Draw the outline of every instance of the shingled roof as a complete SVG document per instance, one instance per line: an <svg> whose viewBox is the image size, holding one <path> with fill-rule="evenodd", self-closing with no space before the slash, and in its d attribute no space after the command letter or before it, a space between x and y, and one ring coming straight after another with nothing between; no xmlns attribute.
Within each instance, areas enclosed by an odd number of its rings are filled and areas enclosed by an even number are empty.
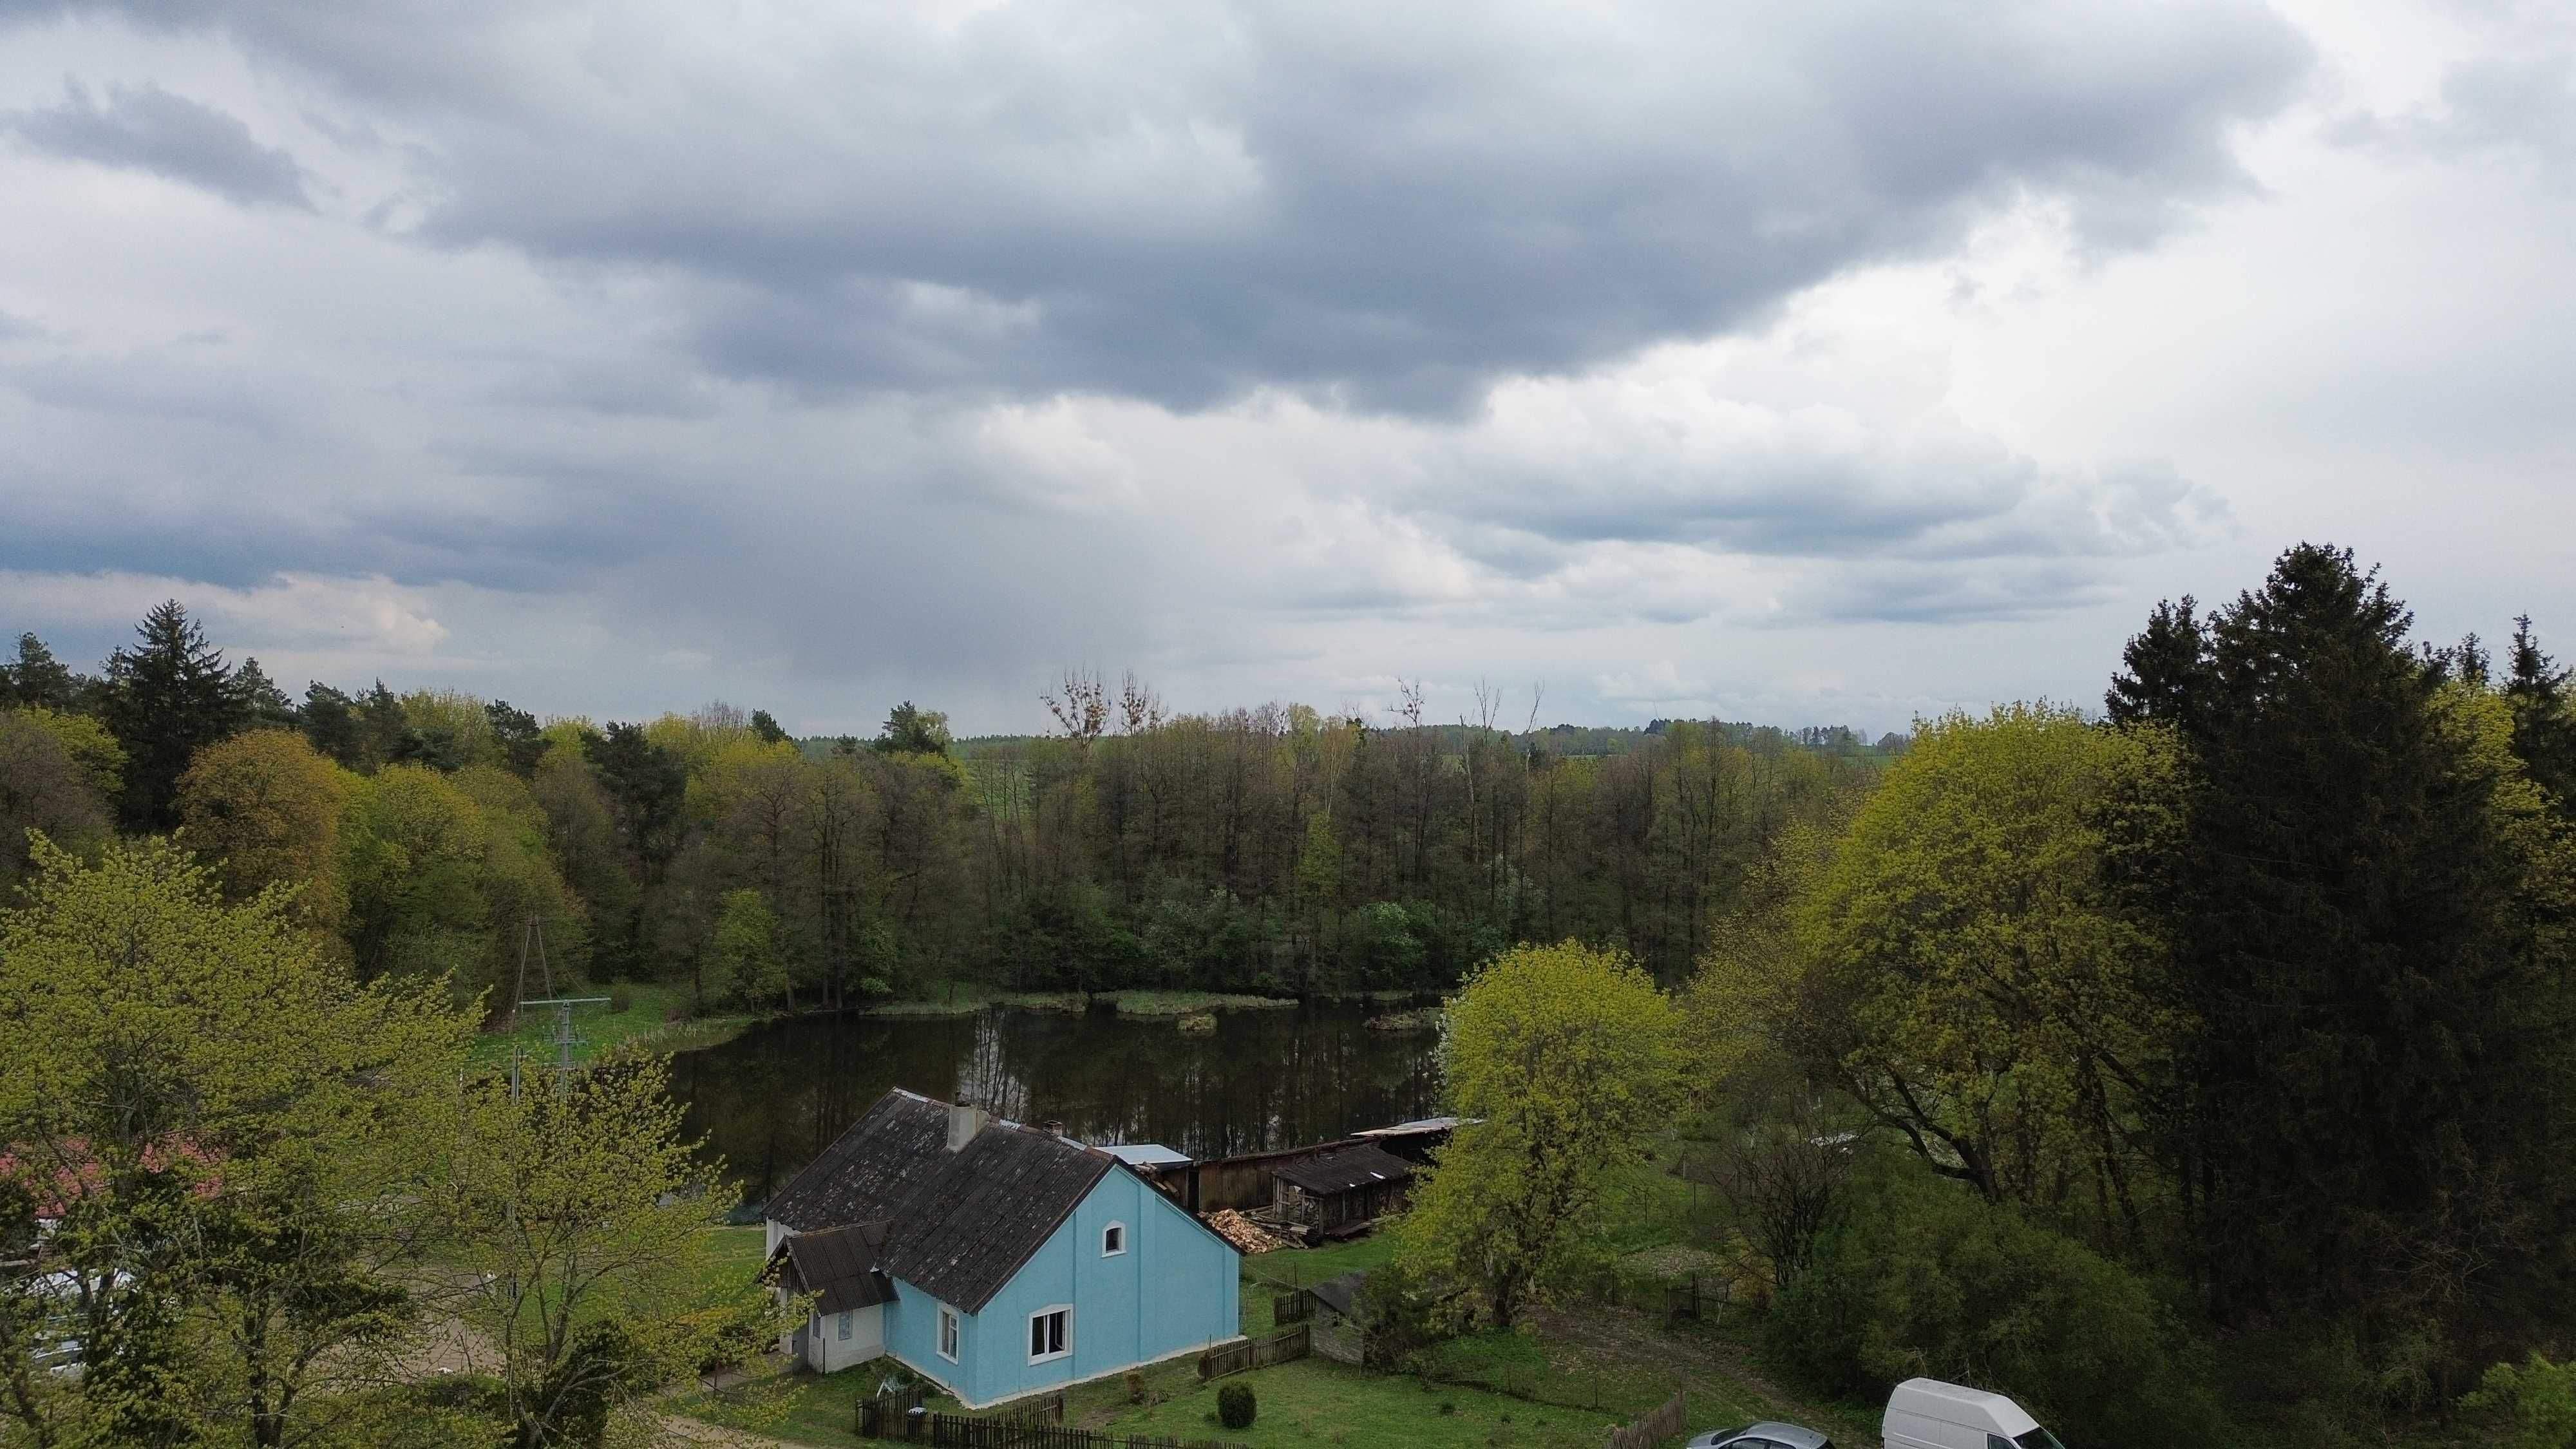
<svg viewBox="0 0 2576 1449"><path fill-rule="evenodd" d="M898 1090L881 1099L770 1203L767 1215L805 1237L855 1223L885 1224L874 1259L884 1271L969 1314L979 1312L1072 1213L1104 1175L1120 1166L1110 1154L1047 1132L1002 1121L989 1121L958 1152L946 1150L949 1105Z"/></svg>
<svg viewBox="0 0 2576 1449"><path fill-rule="evenodd" d="M766 1216L795 1230L806 1231L893 1218L904 1197L944 1166L948 1105L900 1090L887 1092L767 1204Z"/></svg>
<svg viewBox="0 0 2576 1449"><path fill-rule="evenodd" d="M1374 1145L1354 1147L1301 1162L1284 1164L1273 1170L1277 1177L1311 1194L1330 1195L1411 1177L1412 1165Z"/></svg>
<svg viewBox="0 0 2576 1449"><path fill-rule="evenodd" d="M817 1294L815 1312L834 1314L892 1301L893 1287L879 1261L888 1225L881 1221L786 1236L773 1255L768 1268L791 1294Z"/></svg>

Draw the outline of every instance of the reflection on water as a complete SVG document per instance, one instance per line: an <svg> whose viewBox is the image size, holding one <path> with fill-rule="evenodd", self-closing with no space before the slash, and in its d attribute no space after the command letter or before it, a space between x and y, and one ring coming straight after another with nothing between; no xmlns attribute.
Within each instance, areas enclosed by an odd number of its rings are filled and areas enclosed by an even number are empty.
<svg viewBox="0 0 2576 1449"><path fill-rule="evenodd" d="M1021 1121L1061 1121L1072 1136L1098 1143L1156 1141L1203 1158L1302 1144L1431 1114L1438 1098L1433 1035L1369 1032L1365 1006L1314 1004L1290 1008L1220 1012L1214 1034L1183 1034L1169 1020L1011 1011L945 1019L807 1018L772 1023L716 1047L680 1055L673 1061L672 1090L687 1106L689 1131L706 1134L750 1200L757 1202L786 1181L887 1089L897 1086L951 1100L962 1082L978 1082Z"/></svg>

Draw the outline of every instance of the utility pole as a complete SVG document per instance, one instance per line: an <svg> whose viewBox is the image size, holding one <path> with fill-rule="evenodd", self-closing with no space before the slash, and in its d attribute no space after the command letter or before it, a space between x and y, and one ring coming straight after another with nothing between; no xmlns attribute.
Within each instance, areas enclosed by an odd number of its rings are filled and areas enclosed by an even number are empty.
<svg viewBox="0 0 2576 1449"><path fill-rule="evenodd" d="M556 1088L558 1095L567 1094L573 1068L572 1053L579 1040L573 1030L573 1010L576 1006L590 1004L607 1004L609 997L591 998L550 998L522 1002L520 1007L538 1006L551 1007L555 1014L554 1040L557 1051L557 1077Z"/></svg>

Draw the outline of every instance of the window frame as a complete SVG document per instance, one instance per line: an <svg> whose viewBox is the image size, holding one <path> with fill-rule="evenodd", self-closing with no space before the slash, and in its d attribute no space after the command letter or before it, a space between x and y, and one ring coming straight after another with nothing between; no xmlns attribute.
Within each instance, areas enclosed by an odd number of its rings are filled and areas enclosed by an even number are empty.
<svg viewBox="0 0 2576 1449"><path fill-rule="evenodd" d="M1102 1226L1102 1244L1100 1256L1104 1258L1123 1256L1128 1253L1129 1229L1125 1221L1113 1220ZM1113 1232L1116 1236L1116 1247L1110 1247L1110 1237Z"/></svg>
<svg viewBox="0 0 2576 1449"><path fill-rule="evenodd" d="M937 1318L934 1351L947 1362L959 1363L962 1346L962 1317L954 1308L942 1303L937 1305Z"/></svg>
<svg viewBox="0 0 2576 1449"><path fill-rule="evenodd" d="M845 1310L837 1314L836 1341L845 1343L852 1340L854 1331L854 1311Z"/></svg>
<svg viewBox="0 0 2576 1449"><path fill-rule="evenodd" d="M1050 1305L1031 1312L1027 1317L1031 1332L1029 1338L1032 1349L1027 1363L1035 1365L1069 1359L1074 1350L1074 1325L1073 1304L1066 1303ZM1035 1347L1039 1342L1054 1342L1057 1335L1049 1334L1041 1339L1042 1326L1049 1318L1062 1318L1061 1346L1041 1352Z"/></svg>

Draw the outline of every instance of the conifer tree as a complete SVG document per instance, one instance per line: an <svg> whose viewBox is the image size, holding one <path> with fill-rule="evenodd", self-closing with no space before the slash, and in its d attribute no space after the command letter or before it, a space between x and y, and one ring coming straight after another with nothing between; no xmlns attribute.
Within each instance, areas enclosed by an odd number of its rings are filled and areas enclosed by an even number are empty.
<svg viewBox="0 0 2576 1449"><path fill-rule="evenodd" d="M2562 815L2576 816L2576 697L2570 697L2570 672L2540 648L2528 615L2518 617L2502 693L2512 711L2514 750L2535 782L2550 793Z"/></svg>
<svg viewBox="0 0 2576 1449"><path fill-rule="evenodd" d="M2151 613L2146 629L2131 640L2123 654L2126 671L2115 676L2105 700L2108 717L2117 724L2148 722L2178 726L2181 714L2201 692L2198 687L2207 666L2208 640L2194 599L2186 594L2179 603L2160 602Z"/></svg>
<svg viewBox="0 0 2576 1449"><path fill-rule="evenodd" d="M343 692L317 681L308 684L301 721L308 741L317 752L327 756L342 767L356 771L366 762L362 726L355 702Z"/></svg>
<svg viewBox="0 0 2576 1449"><path fill-rule="evenodd" d="M15 665L0 665L0 702L24 708L41 708L68 713L78 701L84 681L59 661L36 634L23 631L18 640L18 653Z"/></svg>
<svg viewBox="0 0 2576 1449"><path fill-rule="evenodd" d="M121 805L129 827L166 830L177 823L171 807L177 780L198 748L236 733L249 714L220 653L176 600L167 601L151 610L137 628L139 644L118 651L108 660L105 715L129 759Z"/></svg>
<svg viewBox="0 0 2576 1449"><path fill-rule="evenodd" d="M268 676L255 657L246 657L232 678L233 692L241 707L245 725L251 727L293 729L300 723L294 703Z"/></svg>
<svg viewBox="0 0 2576 1449"><path fill-rule="evenodd" d="M2387 1329L2432 1323L2457 1336L2521 1315L2565 1314L2566 1297L2552 1277L2569 1224L2564 954L2527 909L2548 835L2528 828L2536 803L2509 752L2492 747L2493 695L2451 683L2442 661L2407 647L2410 616L2375 574L2356 571L2349 551L2305 544L2283 553L2265 585L2207 620L2205 663L2178 671L2183 687L2154 706L2176 722L2189 759L2184 822L2155 878L2174 952L2169 1005L2190 1022L2157 1107L2164 1150L2191 1207L2190 1240L2202 1282L2221 1317L2318 1310ZM2143 634L2130 650L2131 669L2181 652Z"/></svg>

